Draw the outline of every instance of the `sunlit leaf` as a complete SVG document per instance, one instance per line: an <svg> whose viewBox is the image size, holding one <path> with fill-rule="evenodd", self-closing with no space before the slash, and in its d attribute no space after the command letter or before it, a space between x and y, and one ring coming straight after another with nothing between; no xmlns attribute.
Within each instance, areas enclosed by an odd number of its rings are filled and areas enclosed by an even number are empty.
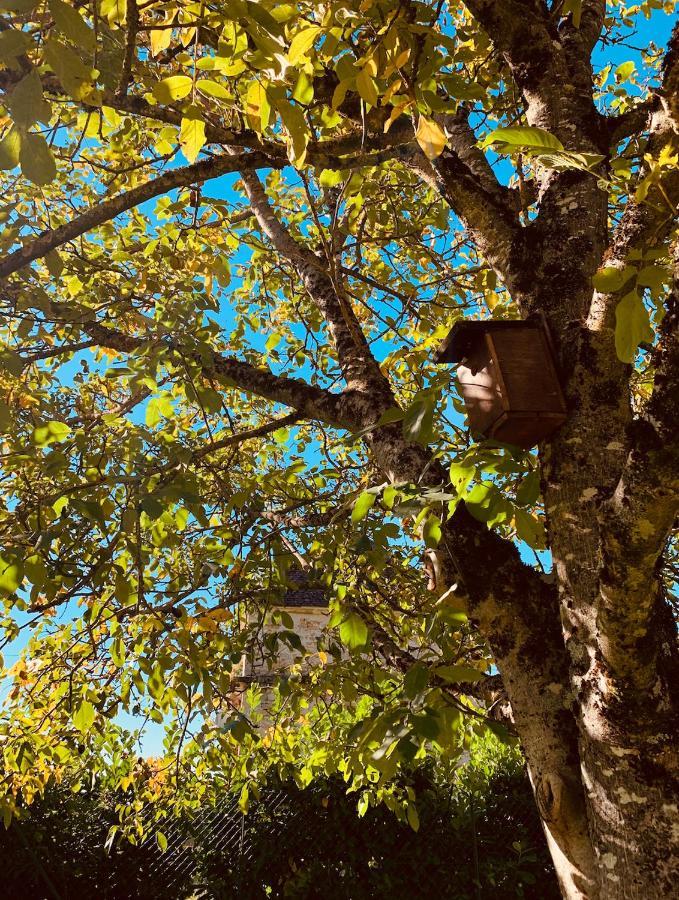
<svg viewBox="0 0 679 900"><path fill-rule="evenodd" d="M428 159L434 159L441 154L446 145L446 137L443 131L436 122L423 116L420 116L416 132L416 136L418 143Z"/></svg>

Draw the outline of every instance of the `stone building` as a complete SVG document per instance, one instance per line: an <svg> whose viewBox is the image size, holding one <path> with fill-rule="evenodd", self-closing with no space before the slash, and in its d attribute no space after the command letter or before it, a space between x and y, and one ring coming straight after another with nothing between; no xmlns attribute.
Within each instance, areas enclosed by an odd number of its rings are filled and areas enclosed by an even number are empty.
<svg viewBox="0 0 679 900"><path fill-rule="evenodd" d="M317 661L317 643L327 625L329 617L327 591L309 581L309 575L298 567L288 572L287 579L290 584L281 602L268 608L265 613L253 612L249 614L248 625L261 621L250 645L232 674L232 692L230 698L232 705L246 712L243 703L243 694L253 683L258 684L262 690L260 710L265 713L263 725L267 724L266 713L273 703L274 695L273 684L278 676L301 664L303 669ZM267 643L267 637L277 632L291 632L297 635L299 642L294 644L279 640L273 653ZM288 621L281 621L280 612L288 613Z"/></svg>

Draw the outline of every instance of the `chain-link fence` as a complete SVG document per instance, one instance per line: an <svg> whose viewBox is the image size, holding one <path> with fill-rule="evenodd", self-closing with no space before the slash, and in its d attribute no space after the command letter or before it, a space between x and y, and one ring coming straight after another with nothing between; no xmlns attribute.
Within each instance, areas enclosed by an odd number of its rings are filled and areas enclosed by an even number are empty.
<svg viewBox="0 0 679 900"><path fill-rule="evenodd" d="M200 863L208 857L222 857L236 873L253 858L255 846L263 841L273 841L291 822L291 810L287 809L285 817L281 814L289 799L289 794L282 790L264 791L248 815L242 812L236 797L228 795L216 806L205 810L193 819L169 820L159 825L163 836L162 847L158 840L157 831L153 824L154 812L150 807L142 818L147 836L142 846L154 854L155 859L149 866L149 874L152 878L164 873L166 883L171 887L186 884L188 879L208 897L210 892L209 886L200 882Z"/></svg>
<svg viewBox="0 0 679 900"><path fill-rule="evenodd" d="M135 847L120 837L107 854L104 849L108 829L116 822L115 803L94 797L72 796L64 789L31 806L31 817L0 833L0 896L29 900L176 900L211 900L285 898L336 900L419 900L434 896L448 900L511 900L515 898L550 900L559 895L527 780L521 772L496 773L485 785L437 785L424 779L416 786L420 821L419 832L400 822L383 806L371 807L363 818L356 817L356 794L346 796L346 785L339 779L326 779L301 790L290 783L267 789L243 816L236 797L227 794L217 805L203 807L191 818L157 820L157 810L149 806L142 815L147 837Z"/></svg>

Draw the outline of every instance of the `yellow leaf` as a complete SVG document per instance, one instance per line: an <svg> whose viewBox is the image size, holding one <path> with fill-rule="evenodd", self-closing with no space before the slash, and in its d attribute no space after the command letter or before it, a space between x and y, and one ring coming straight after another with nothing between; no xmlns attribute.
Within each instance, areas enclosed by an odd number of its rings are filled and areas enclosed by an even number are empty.
<svg viewBox="0 0 679 900"><path fill-rule="evenodd" d="M397 93L400 89L402 85L402 81L400 78L396 78L389 86L383 96L382 104L385 105L390 102L393 95Z"/></svg>
<svg viewBox="0 0 679 900"><path fill-rule="evenodd" d="M389 117L384 125L384 133L387 133L393 123L413 102L409 100L405 102L393 107Z"/></svg>
<svg viewBox="0 0 679 900"><path fill-rule="evenodd" d="M420 116L416 132L416 138L421 148L429 160L437 158L442 152L446 145L446 138L444 133L437 123L422 116Z"/></svg>
<svg viewBox="0 0 679 900"><path fill-rule="evenodd" d="M192 86L192 80L189 76L177 75L166 78L154 86L152 91L155 98L162 103L168 103L185 97L190 93Z"/></svg>
<svg viewBox="0 0 679 900"><path fill-rule="evenodd" d="M180 144L185 157L191 164L195 161L200 151L205 143L205 124L202 120L191 118L183 118L182 120L179 138Z"/></svg>
<svg viewBox="0 0 679 900"><path fill-rule="evenodd" d="M156 56L169 47L172 40L172 28L166 28L166 29L150 31L150 41L151 55ZM172 19L174 16L174 11L172 14Z"/></svg>
<svg viewBox="0 0 679 900"><path fill-rule="evenodd" d="M294 65L303 57L307 54L321 30L320 26L312 26L297 33L292 40L288 53L288 60L290 65Z"/></svg>
<svg viewBox="0 0 679 900"><path fill-rule="evenodd" d="M333 110L338 109L344 102L347 93L349 89L354 83L354 78L353 77L342 80L338 83L334 90L331 102L331 106Z"/></svg>
<svg viewBox="0 0 679 900"><path fill-rule="evenodd" d="M208 612L205 616L208 616L216 622L225 622L229 621L233 618L233 614L227 610L221 608L217 608Z"/></svg>
<svg viewBox="0 0 679 900"><path fill-rule="evenodd" d="M372 106L376 106L378 98L377 88L375 83L368 70L368 66L360 71L356 79L356 86L359 94L364 101Z"/></svg>
<svg viewBox="0 0 679 900"><path fill-rule="evenodd" d="M269 122L270 116L270 106L264 86L259 81L254 81L249 88L246 97L245 111L249 123L252 128L259 133L263 132L266 128Z"/></svg>

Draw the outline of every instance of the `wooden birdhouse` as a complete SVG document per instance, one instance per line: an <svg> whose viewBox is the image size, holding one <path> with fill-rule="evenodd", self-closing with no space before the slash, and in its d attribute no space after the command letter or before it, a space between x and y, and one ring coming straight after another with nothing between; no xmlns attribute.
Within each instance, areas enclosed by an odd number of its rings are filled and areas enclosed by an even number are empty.
<svg viewBox="0 0 679 900"><path fill-rule="evenodd" d="M441 363L456 363L459 388L467 412L471 434L528 449L545 439L566 420L566 409L547 327L540 318L516 321L460 321L455 325L435 356L435 361Z"/></svg>

